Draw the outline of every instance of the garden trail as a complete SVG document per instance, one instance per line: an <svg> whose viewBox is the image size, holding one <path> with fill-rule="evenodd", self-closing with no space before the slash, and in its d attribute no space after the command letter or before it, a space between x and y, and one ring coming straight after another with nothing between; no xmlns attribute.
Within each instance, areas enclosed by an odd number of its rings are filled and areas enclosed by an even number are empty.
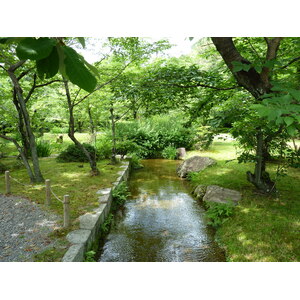
<svg viewBox="0 0 300 300"><path fill-rule="evenodd" d="M190 261L194 262L203 261L225 261L225 257L223 252L214 241L214 232L206 224L204 217L205 211L197 201L189 194L186 180L180 179L176 174L177 161L157 159L143 160L144 168L133 172L130 178L129 187L131 194L125 205L122 215L117 219L105 241L101 251L99 261L107 262L111 261L162 262Z"/></svg>
<svg viewBox="0 0 300 300"><path fill-rule="evenodd" d="M0 194L0 262L12 262L33 261L33 255L46 248L51 246L53 242L47 237L50 232L52 232L57 225L57 217L49 214L49 213L40 209L37 204L30 201L29 200L14 196L5 196Z"/></svg>

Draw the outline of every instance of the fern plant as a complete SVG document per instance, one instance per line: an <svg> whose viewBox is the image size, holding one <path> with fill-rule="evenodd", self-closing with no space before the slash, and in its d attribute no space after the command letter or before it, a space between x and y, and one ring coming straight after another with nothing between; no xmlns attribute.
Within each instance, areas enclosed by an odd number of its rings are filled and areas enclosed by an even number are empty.
<svg viewBox="0 0 300 300"><path fill-rule="evenodd" d="M229 217L233 215L235 207L232 201L230 203L230 201L227 203L205 202L207 209L206 215L209 219L208 224L209 225L216 228L223 224Z"/></svg>

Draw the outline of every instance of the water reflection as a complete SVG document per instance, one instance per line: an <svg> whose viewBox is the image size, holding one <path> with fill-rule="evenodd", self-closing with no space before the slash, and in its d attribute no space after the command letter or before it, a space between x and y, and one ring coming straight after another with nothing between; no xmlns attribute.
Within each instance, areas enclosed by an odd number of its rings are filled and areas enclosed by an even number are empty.
<svg viewBox="0 0 300 300"><path fill-rule="evenodd" d="M134 261L138 262L189 261L225 261L224 255L213 240L212 232L207 228L204 218L204 210L188 193L185 181L176 176L176 167L179 162L155 159L143 161L144 168L135 172L131 175L129 185L132 196L128 200L123 211L105 241L99 261Z"/></svg>

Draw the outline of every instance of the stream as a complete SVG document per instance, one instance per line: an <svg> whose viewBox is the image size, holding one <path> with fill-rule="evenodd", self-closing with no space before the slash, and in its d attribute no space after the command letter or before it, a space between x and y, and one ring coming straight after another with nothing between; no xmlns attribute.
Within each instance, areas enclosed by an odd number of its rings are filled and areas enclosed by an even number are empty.
<svg viewBox="0 0 300 300"><path fill-rule="evenodd" d="M176 167L181 162L177 161L158 159L142 160L144 168L132 172L128 183L131 195L128 199L123 209L119 211L110 232L104 240L100 251L99 262L204 262L225 261L225 256L214 240L214 231L207 226L204 216L205 212L202 206L190 195L187 182L176 175Z"/></svg>

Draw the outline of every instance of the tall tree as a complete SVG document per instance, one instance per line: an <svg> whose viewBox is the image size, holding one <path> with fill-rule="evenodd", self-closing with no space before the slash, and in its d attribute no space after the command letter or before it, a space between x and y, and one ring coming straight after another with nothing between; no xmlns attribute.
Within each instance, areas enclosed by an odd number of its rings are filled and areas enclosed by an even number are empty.
<svg viewBox="0 0 300 300"><path fill-rule="evenodd" d="M271 80L272 78L272 70L274 65L272 63L276 58L282 38L265 38L266 46L266 51L263 56L264 62L263 66L260 70L252 63L242 55L235 45L232 38L228 37L214 37L212 40L218 52L219 52L227 66L232 73L238 84L250 92L253 97L259 102L262 101L265 94L273 93ZM258 125L256 136L256 161L254 173L247 171L247 179L252 183L260 190L267 193L274 190L275 183L271 180L266 168L266 162L268 155L268 145L273 137L271 136L264 136L262 128Z"/></svg>

